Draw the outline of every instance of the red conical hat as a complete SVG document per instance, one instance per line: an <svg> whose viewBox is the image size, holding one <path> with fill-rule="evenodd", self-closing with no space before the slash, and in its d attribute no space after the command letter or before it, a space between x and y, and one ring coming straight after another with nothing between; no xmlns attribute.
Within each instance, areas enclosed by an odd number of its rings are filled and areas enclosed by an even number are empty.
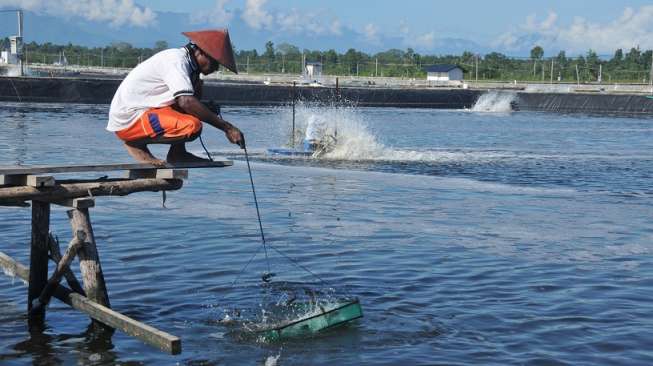
<svg viewBox="0 0 653 366"><path fill-rule="evenodd" d="M202 50L232 72L237 73L237 68L231 43L228 32L225 28L224 30L207 30L191 32L182 32L182 34L186 36Z"/></svg>

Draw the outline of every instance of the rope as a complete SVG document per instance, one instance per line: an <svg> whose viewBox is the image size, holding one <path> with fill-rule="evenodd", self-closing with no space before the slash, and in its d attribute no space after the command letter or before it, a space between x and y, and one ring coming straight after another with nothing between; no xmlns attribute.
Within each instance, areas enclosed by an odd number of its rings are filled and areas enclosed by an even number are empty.
<svg viewBox="0 0 653 366"><path fill-rule="evenodd" d="M263 247L265 251L265 256L267 264L268 270L268 274L272 273L271 272L266 243L262 225L259 208L251 170L248 154L246 146L243 147L245 154L247 165L250 181L254 199L256 210L260 231L262 242Z"/></svg>
<svg viewBox="0 0 653 366"><path fill-rule="evenodd" d="M322 278L292 258L288 256L273 246L266 243L265 237L262 225L259 206L255 189L248 153L246 146L243 146L245 154L250 182L254 199L261 237L262 243L262 248L264 249L268 272L262 277L266 283L272 275L273 277L271 270L267 247L268 246L297 267L312 275L322 283L328 285ZM241 270L230 286L233 287L251 263L259 253L261 248L259 248L251 257L246 264ZM200 142L210 161L214 161L213 160L200 135ZM220 109L217 106L217 114L221 117Z"/></svg>
<svg viewBox="0 0 653 366"><path fill-rule="evenodd" d="M202 139L201 133L199 137L199 138L201 145L202 146L204 150L207 155L207 156L210 161L214 161L212 157L206 147Z"/></svg>

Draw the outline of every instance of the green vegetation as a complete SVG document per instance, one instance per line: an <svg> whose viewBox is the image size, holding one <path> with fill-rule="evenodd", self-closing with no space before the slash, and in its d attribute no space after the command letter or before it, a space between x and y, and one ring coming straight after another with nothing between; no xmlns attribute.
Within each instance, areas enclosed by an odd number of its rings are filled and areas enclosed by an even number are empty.
<svg viewBox="0 0 653 366"><path fill-rule="evenodd" d="M626 52L620 48L610 57L600 57L591 49L584 55L569 58L563 50L555 57L544 57L544 49L537 45L531 50L530 57L510 57L497 52L481 55L465 52L461 55L422 55L409 48L405 50L393 49L371 55L351 48L342 54L333 49L324 51L301 49L288 43L275 44L268 40L261 55L257 50L236 50L238 69L245 73L280 73L301 74L302 58L309 62L322 62L324 75L379 77L396 77L424 79L426 75L423 67L443 63L459 65L464 71L466 80L492 81L511 81L598 82L600 77L602 82L650 83L653 51L633 48ZM90 48L70 44L66 45L27 43L24 47L26 62L50 64L62 61L64 54L69 64L84 66L124 67L131 68L160 50L168 48L168 42L158 40L152 48L137 48L126 42L114 43L108 46ZM0 39L0 49L9 48L9 39Z"/></svg>

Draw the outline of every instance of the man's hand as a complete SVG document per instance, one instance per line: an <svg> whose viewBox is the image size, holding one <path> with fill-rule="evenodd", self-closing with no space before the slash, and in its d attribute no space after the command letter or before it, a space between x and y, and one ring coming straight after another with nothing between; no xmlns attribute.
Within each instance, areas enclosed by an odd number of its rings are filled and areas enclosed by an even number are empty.
<svg viewBox="0 0 653 366"><path fill-rule="evenodd" d="M239 145L240 148L243 149L245 148L245 140L244 136L241 131L237 128L233 126L231 126L225 133L229 141L232 143Z"/></svg>

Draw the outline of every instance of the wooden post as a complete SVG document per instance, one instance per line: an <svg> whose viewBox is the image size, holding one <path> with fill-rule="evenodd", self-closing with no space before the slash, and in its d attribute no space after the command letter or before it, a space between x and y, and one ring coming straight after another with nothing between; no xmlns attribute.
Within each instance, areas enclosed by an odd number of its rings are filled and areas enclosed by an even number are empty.
<svg viewBox="0 0 653 366"><path fill-rule="evenodd" d="M28 326L31 331L38 331L43 329L45 316L45 307L37 311L32 313L32 302L39 297L46 285L48 280L48 247L49 235L50 213L50 204L48 203L34 200L32 206L32 226L30 256L29 286L28 293Z"/></svg>
<svg viewBox="0 0 653 366"><path fill-rule="evenodd" d="M59 262L58 262L53 274L49 280L43 291L37 299L36 298L32 305L31 313L37 312L48 304L61 279L68 270L69 272L69 266L79 249L83 245L85 238L84 232L79 231L70 243L65 253Z"/></svg>
<svg viewBox="0 0 653 366"><path fill-rule="evenodd" d="M84 296L86 295L81 285L76 278L73 272L68 267L64 274L68 284L74 292L78 293ZM62 258L60 249L58 241L50 234L49 242L50 258L58 265Z"/></svg>
<svg viewBox="0 0 653 366"><path fill-rule="evenodd" d="M86 235L85 244L78 253L80 261L80 268L82 276L84 288L86 295L91 301L110 308L109 299L102 270L91 224L88 208L77 208L68 211L73 233L81 231Z"/></svg>

